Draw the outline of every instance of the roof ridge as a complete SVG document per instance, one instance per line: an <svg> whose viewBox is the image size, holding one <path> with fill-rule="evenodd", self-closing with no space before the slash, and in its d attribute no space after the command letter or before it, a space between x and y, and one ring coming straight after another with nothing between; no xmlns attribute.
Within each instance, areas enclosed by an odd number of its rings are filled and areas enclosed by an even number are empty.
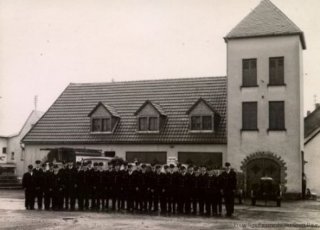
<svg viewBox="0 0 320 230"><path fill-rule="evenodd" d="M150 82L169 81L180 81L200 79L204 79L223 78L227 78L227 76L203 76L199 77L191 77L173 78L169 78L155 79L151 79L133 80L128 80L112 82L88 82L80 83L72 82L69 84L73 86L76 85L97 85L110 84L125 83L129 83L140 82L138 83L145 82Z"/></svg>

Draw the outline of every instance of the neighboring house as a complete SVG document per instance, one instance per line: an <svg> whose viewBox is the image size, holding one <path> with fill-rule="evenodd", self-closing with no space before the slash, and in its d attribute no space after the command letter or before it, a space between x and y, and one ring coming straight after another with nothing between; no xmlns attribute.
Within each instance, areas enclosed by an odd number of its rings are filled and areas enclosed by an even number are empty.
<svg viewBox="0 0 320 230"><path fill-rule="evenodd" d="M311 191L317 193L318 197L320 194L320 179L319 181L320 169L319 167L320 159L320 106L316 106L318 107L311 113L307 115L304 120L305 124L304 137L305 137L304 141L304 145L305 167L305 172L307 180L307 188L310 188Z"/></svg>
<svg viewBox="0 0 320 230"><path fill-rule="evenodd" d="M14 174L19 177L21 177L25 171L24 158L24 144L20 143L22 139L26 134L39 119L43 114L42 112L38 111L32 111L25 122L18 134L13 135L4 137L0 137L0 145L1 149L0 160L0 165L7 174Z"/></svg>
<svg viewBox="0 0 320 230"><path fill-rule="evenodd" d="M282 185L287 194L301 194L303 137L302 90L302 52L306 46L303 32L268 0L264 0L224 38L227 45L227 77L215 77L98 83L70 84L56 101L23 140L26 146L25 162L32 163L37 159L46 160L52 151L66 156L71 149L98 150L107 155L111 152L130 161L137 159L141 161L165 163L176 159L183 163L208 164L218 168L222 167L224 162L230 161L234 168L244 172L246 189L249 192L253 184L258 183L261 176L271 176Z"/></svg>

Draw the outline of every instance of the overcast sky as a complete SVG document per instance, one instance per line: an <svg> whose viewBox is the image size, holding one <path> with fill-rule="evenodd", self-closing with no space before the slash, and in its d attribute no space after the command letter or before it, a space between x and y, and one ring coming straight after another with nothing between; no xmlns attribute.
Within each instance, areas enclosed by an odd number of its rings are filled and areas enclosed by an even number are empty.
<svg viewBox="0 0 320 230"><path fill-rule="evenodd" d="M102 82L132 80L210 76L226 76L226 46L223 37L261 1L259 0L118 0L0 0L0 135L6 135L18 132L25 120L34 108L34 96L38 94L38 109L45 112L70 82ZM307 48L304 52L304 111L314 109L313 95L317 94L320 103L320 23L319 16L320 0L271 0L281 10L305 32Z"/></svg>

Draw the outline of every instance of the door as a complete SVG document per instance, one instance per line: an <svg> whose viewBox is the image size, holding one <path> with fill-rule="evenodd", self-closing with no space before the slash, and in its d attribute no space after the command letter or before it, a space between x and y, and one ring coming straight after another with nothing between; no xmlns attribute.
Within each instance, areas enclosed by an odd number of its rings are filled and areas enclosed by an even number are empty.
<svg viewBox="0 0 320 230"><path fill-rule="evenodd" d="M265 158L260 158L258 159L254 159L249 162L248 163L246 167L246 177L247 193L249 194L253 185L257 184L260 182L260 178L265 176L270 177L274 179L275 183L280 183L281 181L281 168L279 164L275 161L271 159Z"/></svg>

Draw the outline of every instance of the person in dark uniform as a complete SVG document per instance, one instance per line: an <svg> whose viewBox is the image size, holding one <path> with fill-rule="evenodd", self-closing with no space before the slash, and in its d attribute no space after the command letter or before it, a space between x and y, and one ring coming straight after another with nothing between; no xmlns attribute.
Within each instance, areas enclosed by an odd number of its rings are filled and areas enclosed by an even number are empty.
<svg viewBox="0 0 320 230"><path fill-rule="evenodd" d="M137 184L136 183L136 173L133 169L133 165L131 164L128 165L128 170L125 172L123 172L123 188L125 192L126 190L127 202L127 209L129 212L133 212L134 208L134 203L136 191Z"/></svg>
<svg viewBox="0 0 320 230"><path fill-rule="evenodd" d="M52 206L53 188L53 172L54 172L53 168L53 164L51 161L49 164L49 168L48 170L44 172L44 202L45 210L50 210L50 209Z"/></svg>
<svg viewBox="0 0 320 230"><path fill-rule="evenodd" d="M193 202L194 190L195 182L194 167L193 165L189 165L188 167L187 174L187 178L186 199L185 204L186 214L190 214L191 212L191 203Z"/></svg>
<svg viewBox="0 0 320 230"><path fill-rule="evenodd" d="M93 170L91 174L91 198L92 202L91 207L92 210L99 210L100 206L99 194L100 178L100 171L98 170L98 166L99 166L98 162L94 162L93 166Z"/></svg>
<svg viewBox="0 0 320 230"><path fill-rule="evenodd" d="M198 205L200 193L199 186L199 177L201 173L199 167L195 166L194 169L193 185L191 190L192 206L192 212L193 214L197 214L198 209Z"/></svg>
<svg viewBox="0 0 320 230"><path fill-rule="evenodd" d="M77 188L77 193L78 207L80 211L84 210L84 206L85 182L85 178L84 163L80 164L80 165L78 169L77 178L76 177L78 187Z"/></svg>
<svg viewBox="0 0 320 230"><path fill-rule="evenodd" d="M225 170L222 174L222 188L225 204L226 211L226 215L227 217L231 217L234 212L234 191L236 188L237 181L236 174L231 168L231 166L229 162L226 162L225 165Z"/></svg>
<svg viewBox="0 0 320 230"><path fill-rule="evenodd" d="M121 166L122 170L120 170L120 184L119 182L120 187L120 191L118 197L119 195L120 203L120 208L121 210L125 210L125 206L128 198L128 193L125 189L125 185L128 178L127 179L128 173L128 162L124 161Z"/></svg>
<svg viewBox="0 0 320 230"><path fill-rule="evenodd" d="M165 165L163 166L164 172L161 172L160 177L160 184L161 188L160 199L160 209L162 214L166 214L168 211L167 205L168 197L168 189L169 191L168 182L167 184L168 180L167 172L169 167L168 165Z"/></svg>
<svg viewBox="0 0 320 230"><path fill-rule="evenodd" d="M25 208L28 210L34 210L34 192L33 175L33 167L34 166L30 165L28 167L28 172L24 173L22 181L22 184L25 191Z"/></svg>
<svg viewBox="0 0 320 230"><path fill-rule="evenodd" d="M167 199L168 205L168 212L173 213L175 213L176 209L177 187L177 179L178 173L174 171L175 166L172 164L170 164L169 167L167 175L167 181L168 189L167 193L168 201Z"/></svg>
<svg viewBox="0 0 320 230"><path fill-rule="evenodd" d="M104 186L105 204L105 209L109 209L109 200L112 200L112 183L113 177L112 179L113 173L113 164L110 162L108 162L108 168L105 172Z"/></svg>
<svg viewBox="0 0 320 230"><path fill-rule="evenodd" d="M62 193L63 199L62 198L63 207L66 209L68 209L69 201L67 190L67 178L68 178L67 174L68 162L64 161L62 161L62 168L59 169L59 173L61 177L61 182L60 182L63 186L62 185L63 189Z"/></svg>
<svg viewBox="0 0 320 230"><path fill-rule="evenodd" d="M64 176L59 169L58 165L54 165L53 168L54 171L52 177L52 209L56 211L64 209L63 208L63 195L64 189L63 176Z"/></svg>
<svg viewBox="0 0 320 230"><path fill-rule="evenodd" d="M70 210L73 211L75 210L75 204L77 189L77 171L75 167L73 162L69 162L68 165L68 166L65 170L65 181L66 190L65 205L67 210L69 207L69 201L70 203Z"/></svg>
<svg viewBox="0 0 320 230"><path fill-rule="evenodd" d="M188 194L187 195L188 189L188 177L186 171L186 167L182 165L180 168L181 173L179 175L177 179L177 185L178 189L177 191L179 195L178 202L178 213L182 214L185 213L186 209L186 201Z"/></svg>
<svg viewBox="0 0 320 230"><path fill-rule="evenodd" d="M90 199L91 191L91 172L88 167L88 162L84 162L83 165L84 174L83 183L83 193L84 205L84 209L88 210L89 208Z"/></svg>
<svg viewBox="0 0 320 230"><path fill-rule="evenodd" d="M204 214L205 200L205 194L208 177L207 171L205 166L201 166L201 174L199 175L198 182L198 186L199 196L198 194L199 200L199 211L200 215L202 215Z"/></svg>
<svg viewBox="0 0 320 230"><path fill-rule="evenodd" d="M153 211L153 205L154 187L154 173L151 166L147 166L146 169L147 188L147 197L146 195L147 201L147 209L149 212Z"/></svg>
<svg viewBox="0 0 320 230"><path fill-rule="evenodd" d="M139 192L137 195L137 202L139 205L140 211L147 211L147 205L148 187L149 187L147 183L148 183L148 176L145 163L144 165L143 163L141 166L141 171L138 175L137 183L138 183Z"/></svg>
<svg viewBox="0 0 320 230"><path fill-rule="evenodd" d="M156 172L154 176L154 191L153 204L154 208L153 211L157 212L159 209L159 203L163 187L163 183L162 185L163 179L163 174L161 172L161 166L159 165L157 165L155 166Z"/></svg>
<svg viewBox="0 0 320 230"><path fill-rule="evenodd" d="M44 175L43 171L40 166L41 162L40 160L36 160L35 162L36 166L33 170L33 178L34 190L34 194L37 199L37 201L38 209L40 210L42 209L43 195L43 191Z"/></svg>
<svg viewBox="0 0 320 230"><path fill-rule="evenodd" d="M208 177L206 189L205 193L206 205L206 215L210 216L212 213L215 217L217 215L218 211L218 205L217 198L220 192L220 190L218 182L218 178L213 168L209 168L211 169L208 169Z"/></svg>
<svg viewBox="0 0 320 230"><path fill-rule="evenodd" d="M115 162L114 170L112 174L112 195L112 210L116 210L116 207L119 211L120 209L120 200L121 184L121 179L120 164L119 162Z"/></svg>
<svg viewBox="0 0 320 230"><path fill-rule="evenodd" d="M218 194L217 195L216 202L217 200L217 215L220 216L222 215L222 196L223 198L222 193L222 181L223 181L222 177L222 173L217 170L216 174L217 178L217 182L219 190Z"/></svg>

